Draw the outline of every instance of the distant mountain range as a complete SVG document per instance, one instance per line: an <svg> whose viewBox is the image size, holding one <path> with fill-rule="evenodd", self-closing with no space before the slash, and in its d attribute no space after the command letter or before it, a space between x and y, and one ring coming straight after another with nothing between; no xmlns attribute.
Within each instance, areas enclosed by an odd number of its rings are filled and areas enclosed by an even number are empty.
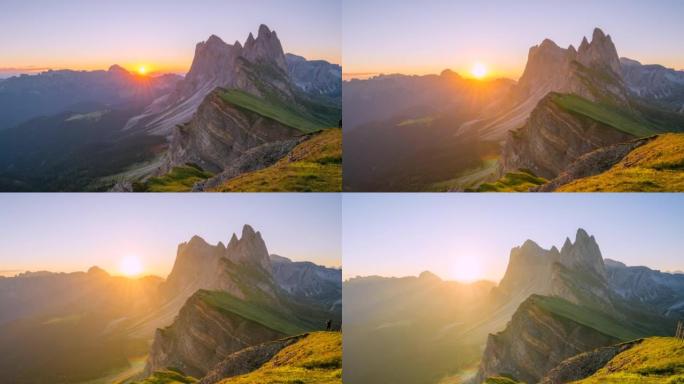
<svg viewBox="0 0 684 384"><path fill-rule="evenodd" d="M234 234L227 244L210 245L197 236L180 245L173 269L166 280L155 277L133 279L112 276L95 266L87 272L61 274L46 272L23 273L15 277L0 277L0 363L4 378L14 383L71 383L105 378L136 379L157 375L173 369L185 376L199 379L247 348L258 348L266 342L268 354L241 360L250 367L244 374L258 369L291 342L271 342L293 336L300 341L309 331L324 330L329 319L337 330L341 324L341 270L327 268L306 262L294 262L279 256L269 256L262 235L245 225L240 239ZM237 373L224 369L212 373L215 383ZM146 362L134 359L147 354Z"/></svg>
<svg viewBox="0 0 684 384"><path fill-rule="evenodd" d="M346 363L345 382L354 383L389 381L400 383L431 383L457 381L480 383L489 378L508 377L513 382L536 383L565 360L583 352L639 338L672 334L684 304L684 275L664 273L644 267L628 267L621 263L603 258L596 239L579 228L574 241L567 239L561 248L544 249L531 240L511 250L507 271L498 285L487 282L468 284L444 281L426 271L418 277L396 278L364 277L351 279L343 283ZM576 380L592 375L599 367ZM361 300L362 295L374 300Z"/></svg>
<svg viewBox="0 0 684 384"><path fill-rule="evenodd" d="M629 59L620 59L611 36L596 28L590 41L584 38L577 49L571 45L565 50L548 39L530 49L526 67L518 82L499 80L460 82L461 86L449 88L450 78L431 76L413 77L396 75L344 82L345 120L351 121L345 129L345 150L353 155L345 166L345 190L436 190L510 191L578 189L585 190L680 190L682 174L659 174L660 165L642 162L630 167L631 176L610 183L625 157L648 142L637 140L669 132L681 132L684 125L684 95L681 88L684 73L656 65L644 65ZM678 144L680 137L663 135L656 148L644 147L643 151L654 152ZM590 186L580 185L579 180L597 176ZM666 155L678 158L675 151Z"/></svg>
<svg viewBox="0 0 684 384"><path fill-rule="evenodd" d="M284 53L278 35L262 24L257 36L250 35L244 43L228 44L215 35L197 44L192 65L185 77L170 75L151 77L132 75L116 65L108 71L81 72L69 71L48 71L38 75L14 77L1 82L0 90L0 190L79 190L156 191L203 190L207 184L219 188L224 183L241 175L267 168L285 157L298 145L318 135L321 130L338 127L341 120L341 66L319 60L309 61L299 56ZM320 167L320 178L332 185L333 190L341 189L341 138L337 158L324 164L312 161L309 167ZM303 185L272 185L273 189L299 188L317 190L320 186L306 183L305 175L292 175Z"/></svg>

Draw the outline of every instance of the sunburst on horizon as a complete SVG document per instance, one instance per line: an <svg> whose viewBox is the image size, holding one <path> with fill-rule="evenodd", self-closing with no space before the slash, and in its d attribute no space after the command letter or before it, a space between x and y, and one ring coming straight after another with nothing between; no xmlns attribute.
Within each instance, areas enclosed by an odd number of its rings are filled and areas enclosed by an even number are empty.
<svg viewBox="0 0 684 384"><path fill-rule="evenodd" d="M477 79L482 79L487 76L488 72L487 68L484 64L480 63L475 63L471 69L470 72L473 77Z"/></svg>
<svg viewBox="0 0 684 384"><path fill-rule="evenodd" d="M120 261L119 266L119 272L123 275L129 277L134 277L142 274L144 269L141 260L136 256L131 255L125 257Z"/></svg>

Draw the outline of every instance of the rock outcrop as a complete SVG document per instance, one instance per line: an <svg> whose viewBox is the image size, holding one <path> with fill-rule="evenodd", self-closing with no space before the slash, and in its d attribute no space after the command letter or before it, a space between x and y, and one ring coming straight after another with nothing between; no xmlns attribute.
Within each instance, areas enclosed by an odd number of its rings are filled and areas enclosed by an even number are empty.
<svg viewBox="0 0 684 384"><path fill-rule="evenodd" d="M288 63L278 36L265 25L261 25L256 38L250 33L243 46L238 40L233 44L226 44L219 36L212 35L205 41L197 44L192 65L187 75L176 87L174 91L156 100L140 115L133 118L127 123L126 128L143 130L160 135L171 136L176 126L189 122L207 96L217 88L240 90L260 98L277 97L297 105L297 83L301 85L301 91L305 94L318 95L322 83L333 86L335 74L322 75L308 66L321 66L316 62L304 62L292 67ZM341 74L337 81L341 85Z"/></svg>
<svg viewBox="0 0 684 384"><path fill-rule="evenodd" d="M619 340L580 323L559 315L548 309L544 304L545 297L532 296L521 304L504 331L489 336L478 373L474 382L480 383L489 377L505 375L527 383L536 383L549 371L564 360L580 353L600 347L617 343Z"/></svg>
<svg viewBox="0 0 684 384"><path fill-rule="evenodd" d="M570 183L575 180L600 174L608 170L620 161L633 150L653 140L652 137L610 145L590 152L581 156L567 167L565 170L556 177L543 185L533 189L536 192L551 192L564 185Z"/></svg>
<svg viewBox="0 0 684 384"><path fill-rule="evenodd" d="M609 145L634 140L633 136L593 119L570 112L561 107L557 101L559 95L552 93L541 100L523 127L510 133L506 139L502 149L501 166L502 172L509 172L521 169L529 169L536 175L552 180L565 170L576 160L583 155Z"/></svg>
<svg viewBox="0 0 684 384"><path fill-rule="evenodd" d="M564 93L577 95L591 101L596 101L607 98L619 105L628 106L628 92L622 78L620 62L615 46L610 36L605 34L597 27L593 33L591 43L584 37L578 50L571 45L565 50L549 39L545 39L540 45L530 48L526 67L517 85L512 90L510 95L496 108L501 110L493 120L484 126L475 125L484 137L498 139L506 138L507 133L521 126L550 92Z"/></svg>
<svg viewBox="0 0 684 384"><path fill-rule="evenodd" d="M196 377L200 377L207 373L216 365L231 354L247 347L287 336L282 333L245 317L225 311L215 305L207 298L214 293L202 290L193 295L182 308L176 320L171 326L163 329L158 329L151 349L145 370L146 376L157 370L169 368L176 368L189 375Z"/></svg>
<svg viewBox="0 0 684 384"><path fill-rule="evenodd" d="M269 30L265 25L261 25L256 39L250 34L244 46L237 41L233 44L226 44L219 36L212 35L206 41L197 44L192 65L184 79L178 84L173 92L156 100L140 115L130 120L125 129L139 129L161 135L171 135L175 126L188 122L208 94L218 87L242 90L251 94L262 96L263 91L253 77L249 69L261 65L273 65L274 74L282 79L272 83L280 91L292 97L292 92L285 80L288 76L284 53L275 32Z"/></svg>
<svg viewBox="0 0 684 384"><path fill-rule="evenodd" d="M641 343L644 340L640 339L635 341L618 344L613 346L603 347L569 358L547 373L545 377L541 380L540 384L563 384L583 379L592 375L597 371L602 368L617 355Z"/></svg>
<svg viewBox="0 0 684 384"><path fill-rule="evenodd" d="M274 357L283 349L303 339L308 334L303 334L297 336L276 340L246 348L232 354L211 369L199 382L199 384L213 384L218 383L224 379L248 373L257 369Z"/></svg>
<svg viewBox="0 0 684 384"><path fill-rule="evenodd" d="M161 169L161 173L167 173L172 167L192 163L196 164L204 169L215 173L220 172L230 167L250 150L262 145L285 140L294 139L303 135L300 130L282 124L277 121L239 107L220 97L225 90L217 89L205 98L203 102L198 107L194 116L187 124L179 125L174 132L164 165ZM269 165L259 163L257 169Z"/></svg>
<svg viewBox="0 0 684 384"><path fill-rule="evenodd" d="M218 363L233 353L248 347L311 330L323 329L328 318L339 322L342 314L330 309L327 302L318 297L313 300L302 300L278 284L269 254L261 233L245 224L239 237L234 233L227 244L210 245L196 235L190 242L180 244L177 260L167 282L162 287L162 291L167 300L157 316L147 322L161 324L160 318L168 321L168 314L178 314L169 326L157 330L145 370L148 375L152 372L169 368L177 368L194 377L201 377ZM295 292L305 290L306 286L298 287L296 282L291 288ZM341 291L337 291L336 300L341 301Z"/></svg>

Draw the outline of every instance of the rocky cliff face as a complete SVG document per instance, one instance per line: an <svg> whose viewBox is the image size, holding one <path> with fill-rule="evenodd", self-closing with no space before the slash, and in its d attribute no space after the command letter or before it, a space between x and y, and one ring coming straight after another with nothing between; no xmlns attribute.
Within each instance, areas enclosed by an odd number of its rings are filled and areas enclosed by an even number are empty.
<svg viewBox="0 0 684 384"><path fill-rule="evenodd" d="M264 241L260 233L255 231L250 225L244 225L240 239L234 233L226 246L220 242L216 245L210 245L201 238L195 235L188 243L179 244L176 260L173 269L163 287L169 297L176 298L180 297L183 301L199 289L226 291L240 298L248 297L250 293L263 289L261 293L273 296L275 287L268 252Z"/></svg>
<svg viewBox="0 0 684 384"><path fill-rule="evenodd" d="M146 376L155 371L172 367L177 368L189 375L200 378L216 365L231 354L247 347L286 336L284 334L244 317L224 311L211 303L206 297L212 293L207 291L199 291L190 298L181 310L175 322L169 327L157 330L145 370Z"/></svg>
<svg viewBox="0 0 684 384"><path fill-rule="evenodd" d="M189 243L180 244L178 256L168 280L162 288L169 300L162 308L160 314L178 314L170 326L157 330L146 368L147 373L171 367L179 368L187 374L198 377L203 375L216 364L232 353L247 347L286 336L323 328L327 319L339 322L340 314L330 310L324 300L302 300L279 285L274 276L275 272L265 243L260 232L255 231L250 225L244 225L240 238L234 233L227 244L210 245L200 238L195 236ZM306 289L301 281L288 288L296 292ZM336 300L341 300L341 291L337 291ZM162 323L156 318L156 324Z"/></svg>
<svg viewBox="0 0 684 384"><path fill-rule="evenodd" d="M158 99L147 108L143 114L132 119L126 124L126 129L140 129L162 135L170 135L176 125L188 122L206 96L217 87L222 87L241 90L260 96L260 90L250 76L248 67L264 64L272 65L282 75L287 76L287 66L282 48L275 32L269 30L265 25L261 25L256 40L251 33L243 46L237 41L232 45L226 43L217 36L212 35L206 41L197 44L192 65L187 75L177 86L174 91ZM285 93L290 92L286 84L277 83L278 88Z"/></svg>
<svg viewBox="0 0 684 384"><path fill-rule="evenodd" d="M226 44L219 36L211 35L206 41L197 44L192 65L187 75L177 86L174 91L156 100L140 115L130 120L126 125L126 129L139 129L160 135L171 136L175 127L190 121L195 113L208 95L217 88L240 90L261 98L278 97L295 103L296 81L312 94L316 94L322 83L333 84L334 80L328 75L320 74L310 68L317 62L304 61L294 66L289 65L276 32L270 30L266 25L261 25L256 38L250 33L243 46L238 40L233 44Z"/></svg>
<svg viewBox="0 0 684 384"><path fill-rule="evenodd" d="M249 347L232 354L211 369L199 382L199 384L215 384L227 378L249 373L257 369L270 360L283 349L298 342L306 336L306 334L296 336L273 341Z"/></svg>
<svg viewBox="0 0 684 384"><path fill-rule="evenodd" d="M639 139L607 146L588 153L581 156L556 177L545 184L532 190L538 192L551 192L556 190L564 185L571 183L572 181L596 175L609 170L613 166L618 163L633 150L653 140L653 136L649 138Z"/></svg>
<svg viewBox="0 0 684 384"><path fill-rule="evenodd" d="M620 105L628 106L628 92L622 78L621 68L617 52L610 35L606 35L597 27L593 33L591 43L584 37L578 50L571 45L565 50L549 39L545 39L540 45L530 48L526 67L517 85L512 90L508 98L503 100L497 108L499 112L491 122L483 126L476 125L483 136L495 139L505 139L508 132L518 128L525 123L527 119L550 92L573 94L592 101L609 99Z"/></svg>
<svg viewBox="0 0 684 384"><path fill-rule="evenodd" d="M619 354L641 343L644 340L640 339L634 341L600 348L574 356L564 361L547 373L540 383L543 384L562 384L572 382L586 378L605 366L611 360Z"/></svg>
<svg viewBox="0 0 684 384"><path fill-rule="evenodd" d="M508 135L502 148L501 167L503 172L515 171L519 169L529 169L536 175L551 179L557 176L582 155L609 145L632 140L633 136L590 118L572 113L559 106L556 100L559 95L551 93L541 100L530 116L524 126Z"/></svg>
<svg viewBox="0 0 684 384"><path fill-rule="evenodd" d="M274 120L246 110L224 100L221 96L223 91L219 89L210 94L199 106L193 118L186 124L177 127L174 132L169 150L161 172L165 173L174 166L183 165L187 163L194 163L209 171L216 173L228 168L251 150L263 145L295 138L302 135L301 131L284 125Z"/></svg>
<svg viewBox="0 0 684 384"><path fill-rule="evenodd" d="M559 315L548 309L543 303L544 297L533 296L521 304L504 331L489 336L475 382L480 383L488 377L506 375L527 383L536 383L550 370L566 359L582 352L603 346L614 344L620 340Z"/></svg>

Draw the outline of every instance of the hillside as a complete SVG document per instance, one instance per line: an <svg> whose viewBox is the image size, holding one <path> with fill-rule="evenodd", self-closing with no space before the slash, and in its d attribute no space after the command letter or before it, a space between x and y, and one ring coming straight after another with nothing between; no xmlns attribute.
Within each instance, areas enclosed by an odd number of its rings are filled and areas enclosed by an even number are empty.
<svg viewBox="0 0 684 384"><path fill-rule="evenodd" d="M665 383L672 384L684 382L684 341L670 337L652 337L607 348L603 348L580 355L567 360L552 372L554 374L546 378L542 383L551 384L565 382L569 380L580 379L572 382L576 384L617 383L623 384L640 383ZM603 358L606 354L608 358L608 362ZM572 374L579 375L573 378Z"/></svg>
<svg viewBox="0 0 684 384"><path fill-rule="evenodd" d="M615 320L610 321L608 316L571 303L562 299L533 295L519 307L504 331L489 336L476 381L480 382L490 377L504 376L530 383L536 382L550 370L564 360L579 353L599 347L613 344L623 340L624 335L631 334L628 330L620 329L614 325L619 323Z"/></svg>
<svg viewBox="0 0 684 384"><path fill-rule="evenodd" d="M623 159L606 171L597 175L579 179L562 186L556 190L566 192L593 192L606 191L619 192L623 191L646 192L675 192L684 190L684 134L664 134L651 141L629 152Z"/></svg>
<svg viewBox="0 0 684 384"><path fill-rule="evenodd" d="M219 384L265 384L290 383L307 384L311 383L322 384L342 384L342 334L335 332L316 332L310 334L296 343L284 348L260 368L250 373L226 379Z"/></svg>
<svg viewBox="0 0 684 384"><path fill-rule="evenodd" d="M292 106L284 103L277 99L269 100L257 97L241 90L233 89L229 90L224 90L220 93L220 97L225 101L244 109L274 120L284 125L301 130L304 133L313 133L326 127L324 125L312 121L313 119L304 115Z"/></svg>
<svg viewBox="0 0 684 384"><path fill-rule="evenodd" d="M171 370L162 371L156 372L150 376L144 379L139 381L130 382L127 384L190 384L195 383L198 381L191 377L186 376L179 372ZM117 384L122 384L127 383L127 381L124 381Z"/></svg>
<svg viewBox="0 0 684 384"><path fill-rule="evenodd" d="M243 192L264 191L275 192L282 191L301 192L308 191L329 192L340 191L342 187L342 129L327 129L298 145L286 156L270 167L241 175L225 182L212 190L222 192Z"/></svg>

